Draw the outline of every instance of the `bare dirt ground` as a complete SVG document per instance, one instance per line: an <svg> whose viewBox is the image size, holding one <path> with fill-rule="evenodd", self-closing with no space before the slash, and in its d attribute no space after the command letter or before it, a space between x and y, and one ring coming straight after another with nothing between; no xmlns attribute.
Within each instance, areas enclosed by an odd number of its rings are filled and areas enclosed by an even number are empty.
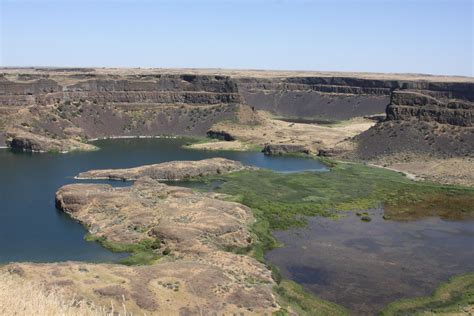
<svg viewBox="0 0 474 316"><path fill-rule="evenodd" d="M252 149L254 146L250 144L237 140L233 141L220 141L203 143L199 143L193 144L186 146L186 148L202 150L218 151L222 150L233 151L246 151Z"/></svg>
<svg viewBox="0 0 474 316"><path fill-rule="evenodd" d="M440 183L451 184L455 184L474 187L474 159L469 157L464 158L434 159L415 160L408 162L394 163L390 165L390 168L400 171L414 174L421 180L426 180Z"/></svg>
<svg viewBox="0 0 474 316"><path fill-rule="evenodd" d="M374 121L361 118L356 118L337 124L329 126L325 125L293 123L272 119L270 114L263 112L258 112L259 124L250 125L231 122L227 121L218 123L213 126L212 130L225 132L231 135L240 141L257 145L263 148L264 144L290 144L307 146L312 152L316 153L321 149L333 148L340 146L347 146L347 144L342 144L343 141L357 135L375 125Z"/></svg>
<svg viewBox="0 0 474 316"><path fill-rule="evenodd" d="M356 118L331 125L292 123L274 119L268 113L259 111L255 115L254 120L260 124L243 124L226 121L215 124L212 128L215 131L225 132L235 137L237 141L197 144L191 147L198 149L215 150L225 149L242 150L251 143L262 148L266 144L286 144L303 145L310 149L313 154L317 154L320 150L329 150L336 154L336 159L346 160L349 153L355 150L357 145L351 139L375 125L374 121L362 118ZM408 156L395 154L375 160L368 160L371 164L405 173L410 178L418 180L424 180L447 184L455 184L469 186L474 186L474 159L469 157L449 158L442 159L424 155L416 155Z"/></svg>

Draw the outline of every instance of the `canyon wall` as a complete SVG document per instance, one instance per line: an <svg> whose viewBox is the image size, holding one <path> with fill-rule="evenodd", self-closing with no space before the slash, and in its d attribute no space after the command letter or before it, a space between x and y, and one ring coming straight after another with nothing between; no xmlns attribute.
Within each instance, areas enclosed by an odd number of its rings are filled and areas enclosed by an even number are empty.
<svg viewBox="0 0 474 316"><path fill-rule="evenodd" d="M245 113L253 113L250 109L267 111L276 116L316 118L340 120L386 112L388 122L430 122L460 127L471 127L473 122L474 80L470 78L408 75L360 74L253 71L129 69L71 69L49 68L14 69L3 68L0 75L0 143L10 141L19 135L24 139L37 135L59 141L70 139L81 142L89 139L116 136L150 136L168 134L191 135L204 135L215 122L228 121L257 124L250 115L242 122L241 109L245 108ZM38 143L30 146L42 147Z"/></svg>
<svg viewBox="0 0 474 316"><path fill-rule="evenodd" d="M227 76L148 74L150 75L113 75L76 72L68 73L45 73L40 74L26 73L3 74L0 78L0 108L2 112L0 123L1 138L13 139L19 135L23 138L31 134L44 136L59 140L73 138L79 141L88 139L115 136L152 136L166 134L195 135L204 135L213 124L219 121L236 118L238 108L242 105L242 100L235 83ZM36 143L35 148L42 146ZM68 148L60 148L62 152Z"/></svg>
<svg viewBox="0 0 474 316"><path fill-rule="evenodd" d="M356 78L336 76L332 77L298 77L276 78L244 78L237 80L240 93L246 102L257 109L266 110L278 116L313 117L319 117L336 120L347 119L357 116L362 116L385 112L388 104L397 105L401 101L410 99L414 95L398 94L394 96L393 92L402 91L417 91L423 93L432 98L450 99L472 102L474 98L474 83L464 82L428 81L424 80L416 81L409 79L384 79ZM449 107L456 107L452 101ZM405 113L410 116L416 113ZM396 115L391 117L396 119Z"/></svg>
<svg viewBox="0 0 474 316"><path fill-rule="evenodd" d="M415 157L434 157L441 158L464 157L472 157L474 153L474 83L447 84L443 85L439 84L426 85L425 90L414 89L396 90L391 93L390 103L386 110L386 120L377 124L373 127L357 136L355 140L357 144L357 157L366 160L391 158L388 160L406 160Z"/></svg>
<svg viewBox="0 0 474 316"><path fill-rule="evenodd" d="M423 91L418 90L394 91L391 95L391 101L387 109L387 120L408 120L417 119L423 121L432 121L443 124L447 124L459 126L473 126L474 118L474 106L472 94L474 90L474 83L465 92L465 94L461 94L456 98L449 97L442 93L435 92L428 90Z"/></svg>

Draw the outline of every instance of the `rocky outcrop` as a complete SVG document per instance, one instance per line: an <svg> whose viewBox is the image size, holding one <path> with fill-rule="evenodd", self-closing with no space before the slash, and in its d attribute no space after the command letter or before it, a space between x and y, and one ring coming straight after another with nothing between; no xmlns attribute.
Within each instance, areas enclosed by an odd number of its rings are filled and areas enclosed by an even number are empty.
<svg viewBox="0 0 474 316"><path fill-rule="evenodd" d="M185 180L198 177L222 174L243 170L249 168L243 165L239 162L223 158L211 158L198 161L175 161L137 167L126 169L115 169L93 170L81 173L76 177L80 179L105 179L125 181L133 181L146 176L152 179L168 181L174 181Z"/></svg>
<svg viewBox="0 0 474 316"><path fill-rule="evenodd" d="M17 151L34 152L61 152L61 153L73 151L88 151L97 150L98 148L92 145L83 143L72 139L65 139L59 140L50 138L20 130L7 131L7 143L10 148Z"/></svg>
<svg viewBox="0 0 474 316"><path fill-rule="evenodd" d="M250 209L238 203L222 200L223 196L213 193L199 193L187 188L168 186L148 177L141 177L130 187L117 188L102 184L72 184L60 188L56 194L56 206L87 227L91 234L109 242L124 244L154 243L156 253L164 253L166 257L149 266L136 267L108 264L80 264L72 263L35 265L31 264L21 265L25 277L55 284L65 279L74 281L61 284L64 289L88 299L97 305L122 304L123 299L128 311L140 314L162 315L167 314L216 314L249 313L262 314L274 312L279 307L271 290L275 284L267 267L251 257L230 252L224 250L249 248L255 242L248 228L255 220Z"/></svg>
<svg viewBox="0 0 474 316"><path fill-rule="evenodd" d="M343 120L363 116L369 117L386 111L388 121L422 121L466 127L472 126L473 122L474 82L473 78L451 77L439 77L423 75L299 72L133 69L43 69L14 69L8 68L0 76L0 134L12 128L21 128L30 133L62 141L70 139L83 140L116 136L154 136L166 134L185 135L207 135L233 141L239 133L230 133L225 129L214 128L221 122L226 122L252 126L256 131L262 123L258 118L259 110L265 110L276 116L302 117L320 120ZM70 131L78 132L71 136Z"/></svg>
<svg viewBox="0 0 474 316"><path fill-rule="evenodd" d="M67 102L78 102L82 100L88 100L97 104L110 103L135 103L168 104L173 103L196 104L200 105L226 103L237 103L241 102L236 84L227 76L185 75L168 75L164 74L146 75L135 75L111 76L103 74L78 74L73 72L64 75L44 74L44 78L19 74L15 76L0 77L0 106L20 106L53 104Z"/></svg>
<svg viewBox="0 0 474 316"><path fill-rule="evenodd" d="M235 139L235 137L227 132L226 131L214 130L210 129L212 130L207 131L207 136L211 138L227 141L234 141Z"/></svg>
<svg viewBox="0 0 474 316"><path fill-rule="evenodd" d="M386 111L388 120L401 120L405 121L414 119L424 121L432 121L443 124L447 124L459 126L474 126L474 102L469 100L469 95L466 96L464 100L449 98L437 98L431 95L430 91L394 91L391 96L391 101ZM472 88L474 91L474 84Z"/></svg>
<svg viewBox="0 0 474 316"><path fill-rule="evenodd" d="M364 116L384 112L391 99L393 91L408 91L413 90L426 92L433 97L442 98L452 98L472 102L474 98L474 83L468 80L464 81L454 80L450 81L427 77L415 80L409 76L393 75L388 75L383 78L354 76L354 77L338 75L329 76L308 76L269 78L242 78L237 81L239 89L247 103L257 109L263 109L278 115L297 117L320 117L339 120L351 118L357 116Z"/></svg>
<svg viewBox="0 0 474 316"><path fill-rule="evenodd" d="M94 70L80 71L75 70L58 72L46 69L26 69L18 71L6 72L0 76L0 132L14 128L21 128L32 134L59 140L66 140L72 138L65 129L81 129L81 139L91 139L115 136L154 136L166 134L191 135L204 135L213 124L221 120L237 118L237 113L242 105L242 100L236 84L227 76L214 75L172 74L140 74L122 73L118 75L107 73L98 73Z"/></svg>
<svg viewBox="0 0 474 316"><path fill-rule="evenodd" d="M427 156L441 158L468 157L474 154L474 94L474 83L458 83L460 84L433 85L427 85L427 90L401 90L393 91L391 95L391 101L386 110L387 119L355 137L356 148L356 157L365 160L372 160L389 159L392 163L398 161L416 159ZM452 90L442 90L448 88Z"/></svg>
<svg viewBox="0 0 474 316"><path fill-rule="evenodd" d="M294 154L310 154L311 152L309 148L307 146L294 144L266 144L262 151L265 155L273 155Z"/></svg>
<svg viewBox="0 0 474 316"><path fill-rule="evenodd" d="M61 210L67 213L90 229L91 233L97 236L104 237L111 241L123 243L135 243L150 237L156 237L165 245L175 251L192 253L198 249L221 247L248 247L251 243L252 239L247 227L253 220L251 210L240 204L228 202L217 199L218 195L197 193L187 188L169 186L147 177L141 177L130 187L115 188L106 184L75 184L67 185L59 189L56 194L56 206ZM210 241L209 245L199 245L206 238Z"/></svg>

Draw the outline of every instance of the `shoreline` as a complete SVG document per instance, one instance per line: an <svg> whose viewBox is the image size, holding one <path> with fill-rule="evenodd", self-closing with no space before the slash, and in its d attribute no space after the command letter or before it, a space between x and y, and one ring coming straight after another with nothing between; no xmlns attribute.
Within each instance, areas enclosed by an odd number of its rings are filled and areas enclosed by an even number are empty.
<svg viewBox="0 0 474 316"><path fill-rule="evenodd" d="M176 139L182 137L187 137L185 136L173 136L165 135L147 136L143 136L138 135L134 136L112 136L93 138L89 139L85 142L88 143L93 142L101 140L118 139L150 139L154 138L158 139L162 138L165 139Z"/></svg>
<svg viewBox="0 0 474 316"><path fill-rule="evenodd" d="M416 181L424 181L424 178L421 177L415 174L409 172L396 169L395 168L387 167L379 165L367 163L366 165L370 167L380 168L396 172L404 174L409 180Z"/></svg>

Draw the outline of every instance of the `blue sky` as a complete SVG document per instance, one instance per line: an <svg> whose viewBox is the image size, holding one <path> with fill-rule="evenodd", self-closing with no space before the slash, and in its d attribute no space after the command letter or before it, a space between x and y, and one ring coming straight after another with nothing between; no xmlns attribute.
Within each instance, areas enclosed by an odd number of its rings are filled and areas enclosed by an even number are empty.
<svg viewBox="0 0 474 316"><path fill-rule="evenodd" d="M232 0L156 0L1 0L1 44L0 65L5 66L78 66L118 67L180 67L309 70L338 71L401 72L461 75L473 76L473 0L336 0L328 1L316 0Z"/></svg>

